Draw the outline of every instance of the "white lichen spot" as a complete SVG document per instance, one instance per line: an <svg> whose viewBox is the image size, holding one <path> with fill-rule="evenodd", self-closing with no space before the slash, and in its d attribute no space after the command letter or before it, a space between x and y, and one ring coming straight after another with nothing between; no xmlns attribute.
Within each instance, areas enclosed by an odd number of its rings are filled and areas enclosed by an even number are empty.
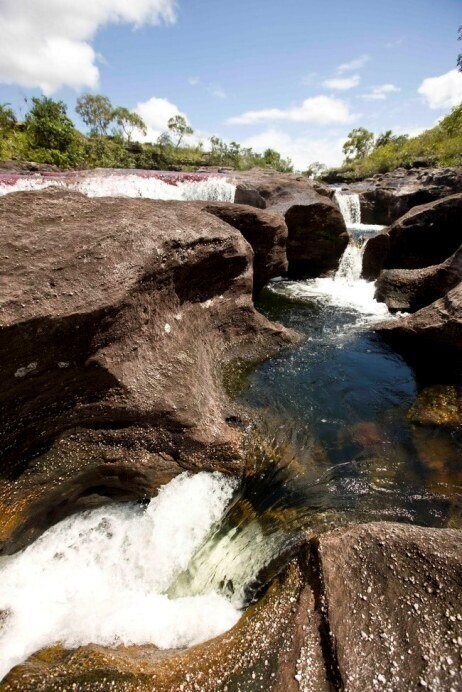
<svg viewBox="0 0 462 692"><path fill-rule="evenodd" d="M64 369L69 367L69 362L61 361L59 363L58 361L58 366L60 369Z"/></svg>
<svg viewBox="0 0 462 692"><path fill-rule="evenodd" d="M170 324L168 323L166 323L164 327L164 330L166 334L170 334L172 329Z"/></svg>
<svg viewBox="0 0 462 692"><path fill-rule="evenodd" d="M178 321L181 321L182 319L182 313L177 313L176 315L175 313L174 319Z"/></svg>
<svg viewBox="0 0 462 692"><path fill-rule="evenodd" d="M17 378L23 378L29 373L33 371L37 368L38 363L36 362L32 362L27 365L28 366L21 367L16 371L14 376Z"/></svg>

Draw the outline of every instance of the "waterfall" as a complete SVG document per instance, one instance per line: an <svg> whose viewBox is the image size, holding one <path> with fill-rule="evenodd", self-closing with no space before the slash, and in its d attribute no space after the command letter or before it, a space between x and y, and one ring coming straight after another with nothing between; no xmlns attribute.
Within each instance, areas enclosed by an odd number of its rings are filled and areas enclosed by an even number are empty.
<svg viewBox="0 0 462 692"><path fill-rule="evenodd" d="M68 649L91 643L107 646L152 643L161 648L180 648L200 643L218 635L235 625L241 614L239 603L233 603L221 592L212 588L197 594L186 593L184 597L170 598L166 593L220 520L237 488L236 480L218 473L201 473L194 475L182 474L160 489L159 494L145 507L134 504L118 504L73 515L52 527L23 551L0 559L0 679L14 666L38 650L58 642Z"/></svg>
<svg viewBox="0 0 462 692"><path fill-rule="evenodd" d="M0 195L21 191L40 191L52 186L71 191L80 192L90 197L127 197L185 201L215 201L234 202L236 186L228 181L225 176L219 175L170 173L154 171L119 171L110 173L97 171L83 174L76 173L45 176L0 176Z"/></svg>
<svg viewBox="0 0 462 692"><path fill-rule="evenodd" d="M337 189L335 192L335 198L339 206L347 227L358 226L361 222L361 216L360 199L358 193L346 193Z"/></svg>
<svg viewBox="0 0 462 692"><path fill-rule="evenodd" d="M351 283L361 280L362 262L362 258L365 247L365 238L358 239L352 236L348 245L340 261L339 266L335 275L335 281L344 281Z"/></svg>

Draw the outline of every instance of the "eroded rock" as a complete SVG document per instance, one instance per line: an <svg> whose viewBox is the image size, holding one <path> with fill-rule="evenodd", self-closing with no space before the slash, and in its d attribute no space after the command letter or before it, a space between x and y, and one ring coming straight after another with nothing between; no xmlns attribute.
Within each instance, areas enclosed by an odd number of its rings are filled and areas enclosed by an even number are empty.
<svg viewBox="0 0 462 692"><path fill-rule="evenodd" d="M236 470L240 463L240 433L226 422L230 405L222 387L221 365L236 357L249 361L261 359L293 341L294 335L255 312L252 301L252 249L239 232L194 204L136 199L93 198L52 189L39 193L15 193L0 198L1 255L0 350L3 372L0 400L1 477L7 481L2 503L13 502L18 513L5 522L2 537L10 552L16 546L16 527L46 526L47 508L54 518L85 496L145 497L167 477L186 468ZM39 455L36 477L23 476L32 456ZM63 473L65 454L59 452L70 444L70 476Z"/></svg>
<svg viewBox="0 0 462 692"><path fill-rule="evenodd" d="M443 263L421 269L399 269L383 270L377 280L375 298L381 302L385 302L390 310L395 310L415 312L442 297L462 281L462 245L457 252Z"/></svg>
<svg viewBox="0 0 462 692"><path fill-rule="evenodd" d="M441 263L457 251L462 243L462 194L457 194L428 204L415 207L394 223L384 232L368 240L363 254L363 276L368 279L375 279L382 269L419 269Z"/></svg>

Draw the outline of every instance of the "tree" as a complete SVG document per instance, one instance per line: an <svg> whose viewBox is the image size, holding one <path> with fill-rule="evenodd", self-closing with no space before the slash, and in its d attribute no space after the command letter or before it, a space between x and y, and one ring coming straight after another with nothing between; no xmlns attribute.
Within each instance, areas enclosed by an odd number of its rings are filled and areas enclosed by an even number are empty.
<svg viewBox="0 0 462 692"><path fill-rule="evenodd" d="M194 131L190 125L189 125L184 117L180 115L176 115L168 120L168 127L171 132L178 137L175 147L177 150L184 136L192 135Z"/></svg>
<svg viewBox="0 0 462 692"><path fill-rule="evenodd" d="M309 165L307 169L303 173L308 177L313 179L317 179L321 177L327 170L327 166L326 165L316 161Z"/></svg>
<svg viewBox="0 0 462 692"><path fill-rule="evenodd" d="M378 136L374 145L374 150L380 147L391 143L399 145L403 144L408 140L409 136L404 134L402 135L394 135L392 130L388 130Z"/></svg>
<svg viewBox="0 0 462 692"><path fill-rule="evenodd" d="M11 129L16 123L16 117L14 112L8 103L0 104L0 129L6 129L4 130Z"/></svg>
<svg viewBox="0 0 462 692"><path fill-rule="evenodd" d="M460 72L461 71L462 73L462 53L459 53L457 61L457 64ZM462 26L460 26L458 30L458 40L462 40Z"/></svg>
<svg viewBox="0 0 462 692"><path fill-rule="evenodd" d="M281 172L292 172L293 168L292 163L290 159L283 159L280 153L270 148L265 150L263 157L263 163L267 166Z"/></svg>
<svg viewBox="0 0 462 692"><path fill-rule="evenodd" d="M32 146L47 149L51 149L65 152L75 140L77 133L73 123L67 115L66 105L61 101L55 101L50 98L44 97L39 98L35 97L32 100L32 107L25 119L26 129L30 139Z"/></svg>
<svg viewBox="0 0 462 692"><path fill-rule="evenodd" d="M169 133L165 132L162 132L157 139L156 144L161 147L163 148L167 148L173 146L173 143Z"/></svg>
<svg viewBox="0 0 462 692"><path fill-rule="evenodd" d="M86 125L90 128L90 132L101 136L107 134L109 126L114 119L114 109L108 97L100 95L85 94L77 99L76 111Z"/></svg>
<svg viewBox="0 0 462 692"><path fill-rule="evenodd" d="M358 159L362 159L370 153L373 147L374 139L373 133L362 127L353 129L348 135L348 138L343 146L343 151L346 157L346 162L351 162Z"/></svg>
<svg viewBox="0 0 462 692"><path fill-rule="evenodd" d="M132 112L125 107L118 107L113 110L113 118L128 142L130 142L132 134L135 130L139 130L145 136L147 132L147 128L142 118L136 113Z"/></svg>

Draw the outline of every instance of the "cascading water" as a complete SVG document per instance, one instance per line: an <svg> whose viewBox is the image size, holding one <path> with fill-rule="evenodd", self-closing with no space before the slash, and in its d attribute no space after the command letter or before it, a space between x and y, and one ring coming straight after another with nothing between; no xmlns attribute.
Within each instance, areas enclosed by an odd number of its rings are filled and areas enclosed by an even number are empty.
<svg viewBox="0 0 462 692"><path fill-rule="evenodd" d="M211 530L221 518L236 489L237 481L217 473L203 473L192 476L183 474L164 486L146 508L136 505L117 505L74 515L51 528L26 549L12 556L0 558L0 679L14 666L39 649L58 642L69 649L89 643L105 645L153 643L160 648L177 648L194 645L217 635L233 626L240 617L240 603L234 603L212 588L195 595L189 593L177 598L169 598L167 593L171 585L186 567Z"/></svg>
<svg viewBox="0 0 462 692"><path fill-rule="evenodd" d="M100 172L81 174L65 174L49 176L0 176L0 195L22 191L40 191L52 186L71 191L80 192L90 197L137 197L164 200L193 201L217 201L234 202L236 186L228 181L225 176L201 174L175 174L175 176L160 172L142 172L120 171L108 174Z"/></svg>
<svg viewBox="0 0 462 692"><path fill-rule="evenodd" d="M360 199L358 194L354 193L344 193L340 190L336 190L334 195L346 224L348 228L361 223L361 218Z"/></svg>

